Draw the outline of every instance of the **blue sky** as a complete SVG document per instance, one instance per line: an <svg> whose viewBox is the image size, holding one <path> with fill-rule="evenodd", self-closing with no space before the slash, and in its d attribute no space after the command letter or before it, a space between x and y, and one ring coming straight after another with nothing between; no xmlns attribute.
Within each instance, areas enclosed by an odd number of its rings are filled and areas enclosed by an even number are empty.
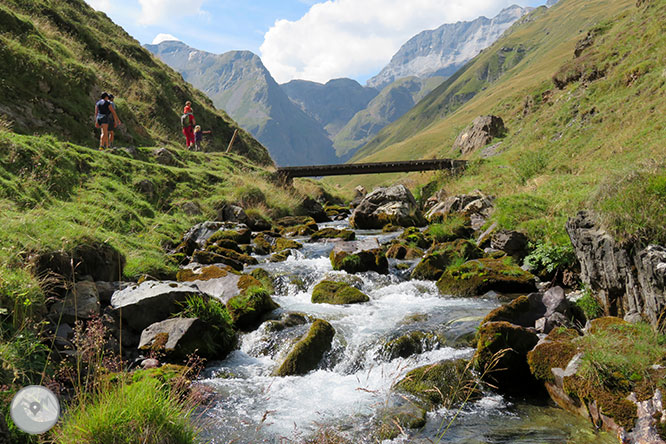
<svg viewBox="0 0 666 444"><path fill-rule="evenodd" d="M517 3L523 6L539 6L546 0L429 0L279 0L85 0L94 7L106 13L114 21L143 44L152 43L157 35L170 35L195 48L215 53L221 53L232 50L249 50L261 56L264 63L280 83L296 78L325 82L331 78L350 77L362 82L380 71L402 44L418 32L461 20L471 20L481 15L492 17L505 7Z"/></svg>

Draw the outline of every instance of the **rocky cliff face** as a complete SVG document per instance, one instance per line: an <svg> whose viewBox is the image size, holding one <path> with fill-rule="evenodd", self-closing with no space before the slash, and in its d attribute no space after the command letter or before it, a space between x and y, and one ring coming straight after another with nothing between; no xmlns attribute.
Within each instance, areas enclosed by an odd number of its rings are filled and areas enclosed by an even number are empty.
<svg viewBox="0 0 666 444"><path fill-rule="evenodd" d="M177 41L168 41L155 45L146 45L147 49L156 55L167 64L182 74L183 78L207 94L213 101L216 107L223 109L268 148L271 155L278 165L298 165L336 163L337 159L332 147L332 143L320 124L297 106L292 103L264 66L259 57L248 51L233 51L222 54L214 54L197 50Z"/></svg>
<svg viewBox="0 0 666 444"><path fill-rule="evenodd" d="M663 324L662 318L666 304L666 248L654 244L644 248L620 245L596 223L592 214L588 212L580 212L577 216L569 220L566 227L581 266L581 278L597 295L606 315L619 316L631 321L643 319L655 326Z"/></svg>
<svg viewBox="0 0 666 444"><path fill-rule="evenodd" d="M532 8L523 8L515 5L501 11L497 16L492 19L482 17L470 22L458 22L454 24L445 24L434 30L423 31L405 43L393 57L391 61L379 74L368 81L367 86L378 88L382 88L400 78L412 76L424 77L439 76L447 77L453 74L464 64L493 43L517 20L532 10Z"/></svg>

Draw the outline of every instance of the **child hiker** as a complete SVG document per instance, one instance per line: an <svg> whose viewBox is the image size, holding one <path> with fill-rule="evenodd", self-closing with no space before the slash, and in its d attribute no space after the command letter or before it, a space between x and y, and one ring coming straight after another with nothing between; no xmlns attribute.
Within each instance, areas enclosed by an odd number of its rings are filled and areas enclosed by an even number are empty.
<svg viewBox="0 0 666 444"><path fill-rule="evenodd" d="M209 131L202 131L200 125L196 125L194 129L195 148L196 152L201 150L201 143L203 139L203 135L206 134L210 134L213 132Z"/></svg>

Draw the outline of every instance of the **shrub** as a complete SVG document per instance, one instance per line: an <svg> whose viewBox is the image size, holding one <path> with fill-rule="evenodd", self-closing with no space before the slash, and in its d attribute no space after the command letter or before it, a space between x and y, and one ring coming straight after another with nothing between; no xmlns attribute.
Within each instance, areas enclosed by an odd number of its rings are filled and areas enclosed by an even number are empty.
<svg viewBox="0 0 666 444"><path fill-rule="evenodd" d="M530 244L532 251L524 260L524 263L534 274L551 276L558 272L571 268L576 262L576 258L573 247L570 243L563 245L557 245L549 243Z"/></svg>
<svg viewBox="0 0 666 444"><path fill-rule="evenodd" d="M585 315L587 319L594 319L599 317L603 315L603 310L598 301L594 297L589 289L586 288L582 297L576 301L576 305Z"/></svg>

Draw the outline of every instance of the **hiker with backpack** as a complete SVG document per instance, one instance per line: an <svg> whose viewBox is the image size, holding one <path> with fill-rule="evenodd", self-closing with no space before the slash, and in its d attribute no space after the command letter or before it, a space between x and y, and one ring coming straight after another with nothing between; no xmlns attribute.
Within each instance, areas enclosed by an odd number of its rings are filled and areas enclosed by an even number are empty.
<svg viewBox="0 0 666 444"><path fill-rule="evenodd" d="M181 124L183 133L186 138L186 149L194 148L195 144L194 127L196 123L191 106L191 102L187 101L184 108L183 113L181 117Z"/></svg>
<svg viewBox="0 0 666 444"><path fill-rule="evenodd" d="M99 150L103 150L105 148L109 148L109 125L111 117L114 119L115 126L120 126L121 122L116 113L114 108L109 101L109 94L104 91L101 95L100 99L95 106L95 128L101 128Z"/></svg>

